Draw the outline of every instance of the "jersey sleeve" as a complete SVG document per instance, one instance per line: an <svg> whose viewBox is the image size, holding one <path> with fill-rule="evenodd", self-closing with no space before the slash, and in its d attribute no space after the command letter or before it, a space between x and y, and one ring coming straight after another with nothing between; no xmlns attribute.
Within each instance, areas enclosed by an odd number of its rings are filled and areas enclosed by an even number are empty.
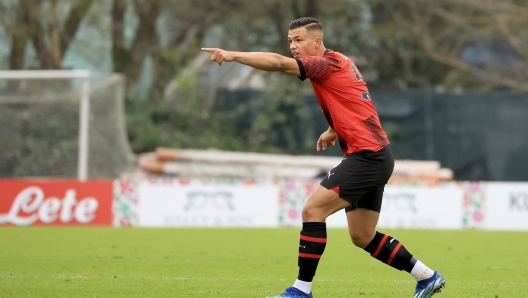
<svg viewBox="0 0 528 298"><path fill-rule="evenodd" d="M330 57L324 56L309 56L300 59L296 58L297 62L299 66L300 74L299 78L304 81L307 78L318 80L325 79L329 77L332 73L339 69L339 64L338 60Z"/></svg>

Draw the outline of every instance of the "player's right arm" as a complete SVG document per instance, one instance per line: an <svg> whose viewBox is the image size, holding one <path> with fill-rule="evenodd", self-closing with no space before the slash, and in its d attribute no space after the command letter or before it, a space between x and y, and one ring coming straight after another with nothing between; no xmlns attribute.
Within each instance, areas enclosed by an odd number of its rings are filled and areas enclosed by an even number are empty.
<svg viewBox="0 0 528 298"><path fill-rule="evenodd" d="M296 60L276 53L258 52L237 52L227 51L216 48L202 48L202 51L211 53L211 57L210 60L215 62L220 65L224 62L236 62L250 66L254 68L266 71L279 71L291 75L300 76L299 66Z"/></svg>

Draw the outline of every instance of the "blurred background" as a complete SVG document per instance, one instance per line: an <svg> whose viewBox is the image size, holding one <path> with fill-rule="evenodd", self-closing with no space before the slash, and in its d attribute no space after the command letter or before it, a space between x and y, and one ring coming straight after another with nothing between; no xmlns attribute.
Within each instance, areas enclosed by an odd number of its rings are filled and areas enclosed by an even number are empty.
<svg viewBox="0 0 528 298"><path fill-rule="evenodd" d="M315 152L315 142L327 126L309 84L281 74L258 71L235 63L218 66L208 61L208 55L200 52L200 47L217 47L240 51L270 51L290 56L287 38L288 22L303 16L313 16L324 24L326 47L351 57L363 73L383 125L389 136L397 160L435 161L452 171L454 180L507 181L528 181L528 23L528 2L516 0L397 0L389 1L335 0L331 1L299 0L284 1L274 0L249 1L233 0L70 0L2 0L0 4L0 70L90 70L89 178L115 178L125 171L134 172L143 165L137 161L162 146L176 150L201 149L293 155L324 155L337 157L341 154L337 146L320 154ZM76 96L84 86L78 79L28 79L21 77L0 80L0 177L78 177L79 102Z"/></svg>

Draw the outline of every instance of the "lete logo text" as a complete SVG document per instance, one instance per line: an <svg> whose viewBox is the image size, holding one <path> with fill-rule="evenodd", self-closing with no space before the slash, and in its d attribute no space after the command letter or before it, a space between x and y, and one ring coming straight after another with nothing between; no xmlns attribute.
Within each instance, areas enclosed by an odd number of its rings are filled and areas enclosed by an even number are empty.
<svg viewBox="0 0 528 298"><path fill-rule="evenodd" d="M0 225L7 224L25 226L37 224L42 225L72 225L86 224L109 225L112 221L111 215L112 197L112 181L94 181L82 182L67 180L60 180L56 181L50 180L41 181L9 180L0 180Z"/></svg>

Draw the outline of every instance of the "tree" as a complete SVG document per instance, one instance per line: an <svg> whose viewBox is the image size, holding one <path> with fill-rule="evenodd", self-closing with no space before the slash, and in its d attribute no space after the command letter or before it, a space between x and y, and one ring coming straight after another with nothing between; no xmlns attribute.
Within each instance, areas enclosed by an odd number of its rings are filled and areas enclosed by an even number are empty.
<svg viewBox="0 0 528 298"><path fill-rule="evenodd" d="M61 27L58 20L57 15L58 0L41 1L33 0L18 1L13 5L12 9L16 8L16 16L13 23L8 29L11 33L12 45L9 60L9 69L22 69L24 65L24 55L27 42L30 41L33 43L41 69L62 69L61 63L76 33L80 23L83 19L92 4L93 0L83 0L71 1L69 10Z"/></svg>
<svg viewBox="0 0 528 298"><path fill-rule="evenodd" d="M528 90L528 55L526 51L528 44L528 5L527 1L507 0L491 0L487 1L473 0L464 1L448 0L444 1L422 0L412 0L408 1L393 1L385 5L388 9L386 21L378 25L389 24L397 28L397 34L406 36L409 44L415 45L414 55L422 53L431 59L443 65L443 74L439 81L451 86L458 84L480 89L501 88L508 88L520 90Z"/></svg>

